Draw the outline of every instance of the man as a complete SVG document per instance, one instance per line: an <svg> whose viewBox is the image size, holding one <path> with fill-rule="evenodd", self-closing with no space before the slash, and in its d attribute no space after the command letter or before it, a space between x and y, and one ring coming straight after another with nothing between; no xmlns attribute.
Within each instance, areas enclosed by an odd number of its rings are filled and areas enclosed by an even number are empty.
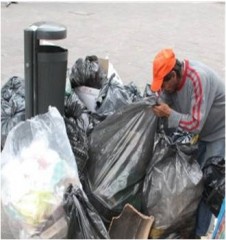
<svg viewBox="0 0 226 240"><path fill-rule="evenodd" d="M225 156L225 87L223 82L219 77L212 69L200 62L186 60L180 61L176 58L172 49L163 49L155 56L153 64L153 81L151 86L151 90L158 93L162 101L159 101L157 105L152 108L156 116L168 118L168 127L199 134L199 150L198 161L202 169L207 159L213 156ZM198 210L196 227L195 232L197 238L206 235L210 224L212 214L207 205L201 200Z"/></svg>

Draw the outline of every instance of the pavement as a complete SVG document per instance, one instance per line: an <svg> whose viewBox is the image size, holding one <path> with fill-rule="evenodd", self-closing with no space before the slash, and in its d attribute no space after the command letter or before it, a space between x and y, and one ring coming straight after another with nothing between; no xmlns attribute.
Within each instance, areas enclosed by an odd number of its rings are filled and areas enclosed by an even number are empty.
<svg viewBox="0 0 226 240"><path fill-rule="evenodd" d="M225 80L225 7L224 3L214 2L197 3L193 2L138 2L134 3L130 2L125 3L119 2L84 2L20 2L6 7L6 3L1 3L1 82L2 86L11 76L19 76L24 78L24 30L32 24L41 21L49 21L63 24L67 29L67 35L66 39L54 41L54 44L67 48L69 52L68 61L68 67L71 68L74 63L78 58L93 55L103 58L108 57L124 83L127 84L133 81L142 92L146 84L151 82L152 76L152 61L155 55L161 48L172 47L176 54L178 59L188 59L199 60L210 66ZM7 219L2 208L1 229L1 239L13 238L8 225Z"/></svg>
<svg viewBox="0 0 226 240"><path fill-rule="evenodd" d="M152 61L155 55L161 48L172 47L179 59L190 59L202 61L216 70L223 79L225 75L225 8L224 3L191 3L187 2L161 3L151 2L135 3L129 2L125 3L93 2L88 3L40 2L21 2L18 4L12 4L7 8L5 3L1 3L1 84L5 83L9 78L16 75L24 78L24 29L37 22L42 21L50 21L62 24L67 27L67 38L62 40L55 40L54 44L67 48L69 52L68 61L68 67L71 68L75 61L80 57L84 58L89 55L95 55L99 57L108 57L124 83L126 84L133 81L139 88L143 89L152 79Z"/></svg>

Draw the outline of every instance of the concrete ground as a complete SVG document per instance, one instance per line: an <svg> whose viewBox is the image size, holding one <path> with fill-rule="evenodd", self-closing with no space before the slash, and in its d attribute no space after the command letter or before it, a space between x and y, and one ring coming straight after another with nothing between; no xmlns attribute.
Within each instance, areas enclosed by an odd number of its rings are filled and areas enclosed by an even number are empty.
<svg viewBox="0 0 226 240"><path fill-rule="evenodd" d="M58 40L54 42L57 45L67 48L69 52L68 63L68 67L71 68L74 62L80 57L84 58L89 55L95 55L99 57L108 57L124 83L126 84L132 81L142 90L152 79L152 61L155 55L160 49L168 47L174 48L176 54L179 59L191 59L203 61L217 71L224 82L225 78L225 7L224 3L209 2L205 3L176 2L172 3L168 2L162 3L153 2L133 3L125 3L89 2L91 3L72 2L68 3L64 2L21 2L6 7L6 3L1 3L1 84L3 84L11 77L16 75L24 78L24 29L36 22L43 21L50 21L62 24L67 27L67 38L63 40ZM4 212L2 211L1 239L12 238Z"/></svg>
<svg viewBox="0 0 226 240"><path fill-rule="evenodd" d="M152 2L140 3L76 3L56 2L52 3L44 2L21 2L18 4L12 4L7 8L3 2L1 5L1 79L2 84L15 74L24 78L24 29L36 22L43 21L51 21L65 25L67 29L67 39L54 41L54 44L67 48L69 52L68 63L68 67L71 68L74 62L80 57L84 58L89 55L95 55L99 57L104 57L108 56L113 65L124 83L135 82L137 86L143 89L145 85L151 81L152 77L152 61L156 53L161 49L167 47L173 47L179 59L189 59L200 60L214 68L224 80L225 68L225 7L223 3L191 3L187 2L165 3L156 3Z"/></svg>

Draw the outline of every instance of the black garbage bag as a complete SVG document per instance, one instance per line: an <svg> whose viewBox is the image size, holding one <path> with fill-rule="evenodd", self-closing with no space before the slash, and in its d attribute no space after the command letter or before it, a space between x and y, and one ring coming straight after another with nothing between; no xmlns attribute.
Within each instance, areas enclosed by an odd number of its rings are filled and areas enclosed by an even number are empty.
<svg viewBox="0 0 226 240"><path fill-rule="evenodd" d="M63 207L69 220L69 223L67 239L108 239L110 238L106 229L100 217L97 212L89 201L85 193L80 188L69 185L64 195Z"/></svg>
<svg viewBox="0 0 226 240"><path fill-rule="evenodd" d="M139 211L141 204L141 193L143 181L145 174L147 165L152 155L152 151L157 122L157 118L152 111L152 106L155 100L150 98L126 106L112 115L107 117L105 120L95 127L89 138L89 159L87 165L87 184L85 188L88 197L100 214L106 225L110 222L113 216L119 215L126 203L130 203Z"/></svg>
<svg viewBox="0 0 226 240"><path fill-rule="evenodd" d="M133 103L134 102L138 101L142 99L143 99L143 98L140 91L136 85L132 82L127 85L124 85L125 90L126 90L129 95L129 96Z"/></svg>
<svg viewBox="0 0 226 240"><path fill-rule="evenodd" d="M206 203L210 208L213 214L217 217L219 213L223 200L225 196L225 159L221 157L216 156L208 159L203 169L204 183L204 187L203 198Z"/></svg>
<svg viewBox="0 0 226 240"><path fill-rule="evenodd" d="M65 116L68 118L72 117L73 119L77 120L77 124L79 128L86 132L89 126L90 122L89 116L90 112L85 105L80 99L74 91L72 91L69 95L65 97L65 105L64 103L65 109L64 107Z"/></svg>
<svg viewBox="0 0 226 240"><path fill-rule="evenodd" d="M88 142L86 134L80 129L78 129L77 121L72 118L68 118L64 117L65 124L68 138L77 164L79 177L81 177L81 175L83 172L83 171L88 159Z"/></svg>
<svg viewBox="0 0 226 240"><path fill-rule="evenodd" d="M81 101L74 91L69 96L65 97L65 114L64 119L67 133L72 150L75 156L76 161L78 169L79 176L80 178L88 159L88 146L87 131L89 127L91 120L91 116L90 118L89 113L86 107Z"/></svg>
<svg viewBox="0 0 226 240"><path fill-rule="evenodd" d="M129 104L133 102L132 101L128 93L122 84L114 79L116 75L113 73L109 80L105 83L103 87L100 91L96 101L96 114L102 117L106 117L113 114L114 112L118 110L124 106Z"/></svg>
<svg viewBox="0 0 226 240"><path fill-rule="evenodd" d="M203 185L202 172L196 160L197 150L197 144L191 144L191 138L188 133L176 133L172 136L166 136L165 132L160 132L156 137L155 147L153 156L147 169L147 173L144 181L143 190L143 200L142 207L145 215L153 215L155 218L154 226L150 234L152 238L164 238L167 236L174 235L181 236L181 238L189 238L193 232L195 225L195 218L198 205L202 195Z"/></svg>
<svg viewBox="0 0 226 240"><path fill-rule="evenodd" d="M70 77L71 87L73 88L81 86L86 86L95 88L100 89L103 85L103 83L107 80L107 76L104 72L98 61L98 60L97 56L93 55L94 56L87 56L84 61L81 57L75 62L71 70Z"/></svg>
<svg viewBox="0 0 226 240"><path fill-rule="evenodd" d="M16 125L20 122L25 120L25 86L24 79L21 78L17 76L12 76L6 83L2 88L1 91L1 146L3 149L5 142L6 138L10 130Z"/></svg>

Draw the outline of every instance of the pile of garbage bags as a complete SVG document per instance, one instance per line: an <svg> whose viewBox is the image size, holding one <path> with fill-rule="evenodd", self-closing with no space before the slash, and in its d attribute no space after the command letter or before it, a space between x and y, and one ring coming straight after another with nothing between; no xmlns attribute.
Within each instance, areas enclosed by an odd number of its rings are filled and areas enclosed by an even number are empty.
<svg viewBox="0 0 226 240"><path fill-rule="evenodd" d="M14 77L7 82L6 86L2 88L2 93L10 92L11 96L7 98L6 94L2 94L2 120L2 125L5 129L2 135L3 145L1 168L2 172L2 201L3 207L7 214L15 238L77 238L82 239L109 238L109 226L113 217L118 216L128 203L143 214L154 217L154 224L150 232L150 238L169 238L173 236L179 238L188 238L193 233L197 208L202 195L204 185L202 172L196 160L197 144L192 142L193 134L175 131L168 132L161 119L157 118L152 111L152 106L157 103L157 97L151 92L148 83L143 94L139 90L133 82L125 86L110 62L108 62L108 71L104 69L99 58L95 56L87 56L84 60L80 57L73 65L68 76L70 88L65 95L65 108L63 117L55 107L50 107L48 112L25 121L24 116L25 105L24 98L24 85L13 83L21 78ZM94 110L90 109L80 97L77 91L79 87L93 88L99 91L93 102ZM7 100L11 104L10 111L6 109ZM23 92L23 101L17 96Z"/></svg>

